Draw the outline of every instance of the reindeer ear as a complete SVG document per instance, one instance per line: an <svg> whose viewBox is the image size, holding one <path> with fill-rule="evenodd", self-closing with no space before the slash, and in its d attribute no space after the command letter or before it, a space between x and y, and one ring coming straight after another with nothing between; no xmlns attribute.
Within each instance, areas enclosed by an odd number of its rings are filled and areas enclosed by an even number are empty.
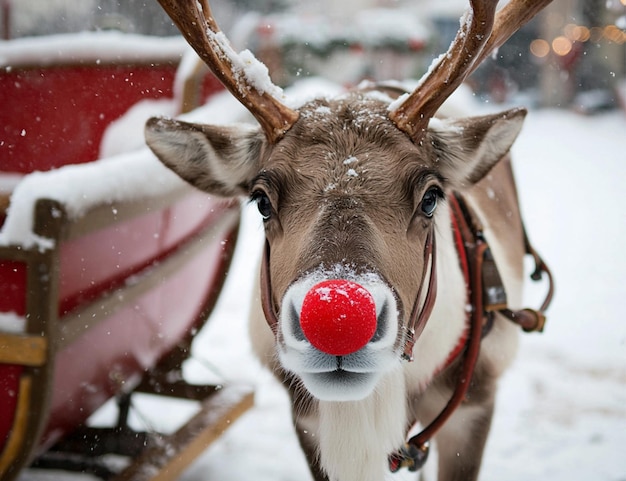
<svg viewBox="0 0 626 481"><path fill-rule="evenodd" d="M527 113L525 109L513 109L502 113L492 115L459 119L432 119L429 124L427 137L434 149L436 158L440 164L442 173L451 183L452 187L460 190L471 187L485 176L497 162L507 154L521 129L524 118Z"/></svg>
<svg viewBox="0 0 626 481"><path fill-rule="evenodd" d="M245 124L229 126L215 126L189 123L177 120L153 117L147 121L145 128L145 136L147 144L159 159L182 178L199 189L219 196L228 197L248 194L247 186L258 170L258 164L263 143L265 138L258 128Z"/></svg>

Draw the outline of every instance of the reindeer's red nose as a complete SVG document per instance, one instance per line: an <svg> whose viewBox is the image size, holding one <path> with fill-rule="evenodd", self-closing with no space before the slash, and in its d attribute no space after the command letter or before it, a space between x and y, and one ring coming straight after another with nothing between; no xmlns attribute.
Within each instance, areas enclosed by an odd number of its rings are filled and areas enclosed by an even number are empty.
<svg viewBox="0 0 626 481"><path fill-rule="evenodd" d="M300 322L303 333L312 345L321 351L336 356L343 356L356 352L368 343L375 333L377 324L375 302L369 291L357 283L345 280L337 279L320 282L309 290L304 299L300 316Z"/></svg>

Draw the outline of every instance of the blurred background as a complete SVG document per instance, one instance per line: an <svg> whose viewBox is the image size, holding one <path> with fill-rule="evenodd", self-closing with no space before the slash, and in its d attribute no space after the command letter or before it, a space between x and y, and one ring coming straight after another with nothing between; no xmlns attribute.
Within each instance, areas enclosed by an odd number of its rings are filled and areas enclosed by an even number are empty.
<svg viewBox="0 0 626 481"><path fill-rule="evenodd" d="M320 76L345 85L355 84L364 79L377 80L419 78L435 57L445 50L458 29L459 18L468 4L463 0L358 0L303 2L295 0L214 0L211 5L220 25L238 50L249 48L268 66L275 83L286 86L301 77ZM522 96L526 105L563 107L586 113L624 107L626 94L626 0L555 0L544 12L522 29L473 75L469 82L475 93L492 102L501 103ZM2 20L2 37L6 39L83 31L111 30L155 36L176 36L178 32L154 0L0 0Z"/></svg>
<svg viewBox="0 0 626 481"><path fill-rule="evenodd" d="M520 197L528 232L555 274L557 290L546 330L541 336L523 336L517 362L502 380L494 423L481 480L525 481L529 479L626 481L626 324L624 320L626 258L623 254L626 162L626 0L557 0L509 40L468 79L473 114L520 105L531 107L523 131L513 148ZM195 72L185 64L187 46L156 0L0 0L0 37L12 41L0 42L0 93L0 173L23 174L145 149L142 126L150 115L177 115L188 110L181 79L194 79ZM308 77L322 77L347 88L363 80L418 79L453 40L468 0L211 0L214 16L237 50L251 49L268 67L274 82L286 88ZM210 324L195 338L190 359L185 363L184 376L193 382L240 381L256 386L255 408L183 474L180 481L239 481L253 474L257 481L310 479L290 422L288 399L270 376L256 363L244 331L264 230L253 205L243 208L242 233L235 260ZM170 432L178 428L184 405L171 409L141 394L130 415L134 428ZM212 96L197 117L219 124L247 120L244 109L213 82L201 97L188 102L191 110ZM50 474L27 468L19 481L64 480L93 481L93 475ZM110 399L90 420L93 425L109 425L115 418L116 407ZM529 306L538 306L531 286ZM69 78L75 66L88 66ZM416 479L401 473L394 480Z"/></svg>

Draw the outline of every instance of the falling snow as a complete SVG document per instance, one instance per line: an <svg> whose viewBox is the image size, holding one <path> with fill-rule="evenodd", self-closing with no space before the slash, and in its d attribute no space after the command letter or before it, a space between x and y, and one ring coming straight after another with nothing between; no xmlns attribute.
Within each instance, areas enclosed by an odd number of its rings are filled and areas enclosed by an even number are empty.
<svg viewBox="0 0 626 481"><path fill-rule="evenodd" d="M590 118L563 111L531 110L513 153L519 193L530 237L555 272L557 291L544 334L523 335L516 363L501 381L491 435L486 450L481 481L526 481L530 479L616 481L625 479L626 463L623 453L626 440L626 325L623 320L623 301L626 296L626 261L620 240L626 238L626 224L619 220L623 218L626 139L626 117L620 113L609 113ZM249 267L257 264L263 245L261 222L252 206L245 210L236 258L211 321L194 342L192 359L184 366L185 377L192 382L247 383L256 387L255 407L243 417L181 476L180 481L222 480L237 481L254 476L257 481L311 479L291 425L289 403L283 390L255 361L246 335L247 293L252 291L257 274ZM164 401L140 395L129 420L135 428L173 430L195 407L183 401ZM214 99L215 112L209 106L195 116L195 120L220 117L220 123L244 119L236 102L221 95ZM93 480L90 476L43 475L31 470L23 473L18 481L61 480ZM114 404L108 403L92 419L92 423L111 423L114 418ZM535 306L544 290L528 285L527 301ZM417 479L405 472L387 479L401 481ZM116 162L109 162L112 177ZM128 168L120 161L118 169Z"/></svg>

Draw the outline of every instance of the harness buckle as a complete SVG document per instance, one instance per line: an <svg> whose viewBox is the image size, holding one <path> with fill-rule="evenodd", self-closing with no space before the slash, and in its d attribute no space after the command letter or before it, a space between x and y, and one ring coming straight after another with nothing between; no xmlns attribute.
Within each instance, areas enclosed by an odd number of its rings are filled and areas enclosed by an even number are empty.
<svg viewBox="0 0 626 481"><path fill-rule="evenodd" d="M409 362L413 362L414 359L413 354L413 349L416 341L415 337L415 333L414 329L410 328L407 331L407 336L405 342L404 350L401 356L402 359Z"/></svg>
<svg viewBox="0 0 626 481"><path fill-rule="evenodd" d="M394 473L403 468L407 468L411 472L415 472L421 469L427 461L429 453L429 443L426 442L418 446L407 443L401 447L399 451L389 456L389 465L390 471Z"/></svg>
<svg viewBox="0 0 626 481"><path fill-rule="evenodd" d="M535 319L534 325L531 327L523 327L524 332L543 332L546 320L546 316L542 312L529 308L521 310L531 316Z"/></svg>

